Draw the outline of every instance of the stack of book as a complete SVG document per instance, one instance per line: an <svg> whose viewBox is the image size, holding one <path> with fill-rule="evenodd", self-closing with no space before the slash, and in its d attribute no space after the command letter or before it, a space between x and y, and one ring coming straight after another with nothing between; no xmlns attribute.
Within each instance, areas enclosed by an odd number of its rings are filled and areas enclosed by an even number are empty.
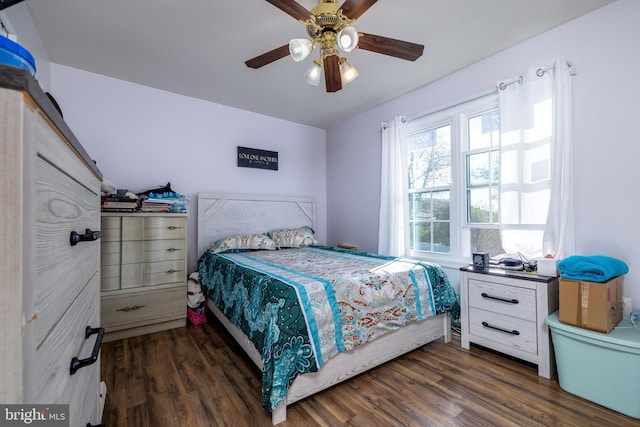
<svg viewBox="0 0 640 427"><path fill-rule="evenodd" d="M150 193L147 198L142 201L140 209L143 212L168 212L175 213L186 212L186 209L184 205L184 196L174 192L169 192L167 193Z"/></svg>
<svg viewBox="0 0 640 427"><path fill-rule="evenodd" d="M167 199L153 199L149 198L142 201L140 208L141 212L171 212L171 207L173 202Z"/></svg>
<svg viewBox="0 0 640 427"><path fill-rule="evenodd" d="M107 212L135 212L138 208L138 203L137 199L133 199L120 197L104 197L102 201L102 211Z"/></svg>

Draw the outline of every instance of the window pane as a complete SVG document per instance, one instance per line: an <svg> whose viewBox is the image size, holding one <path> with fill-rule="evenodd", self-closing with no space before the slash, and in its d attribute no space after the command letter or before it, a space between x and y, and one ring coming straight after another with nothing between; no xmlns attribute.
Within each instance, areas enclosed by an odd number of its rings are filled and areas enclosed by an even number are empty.
<svg viewBox="0 0 640 427"><path fill-rule="evenodd" d="M412 239L412 243L411 247L416 250L423 251L431 251L431 223L425 223L421 222L419 223L412 224L411 231Z"/></svg>
<svg viewBox="0 0 640 427"><path fill-rule="evenodd" d="M495 150L490 153L490 159L491 179L491 183L497 185L499 184L500 176L500 154L498 150Z"/></svg>
<svg viewBox="0 0 640 427"><path fill-rule="evenodd" d="M471 187L485 185L489 185L490 181L490 153L487 152L467 156L467 174L468 186Z"/></svg>
<svg viewBox="0 0 640 427"><path fill-rule="evenodd" d="M491 209L492 205L491 200L491 193L490 188L486 188L472 189L468 190L468 198L469 204L468 221L474 223L492 223Z"/></svg>
<svg viewBox="0 0 640 427"><path fill-rule="evenodd" d="M500 236L500 230L492 228L491 229L485 228L470 228L471 248L472 252L488 252L491 257L504 253L501 243Z"/></svg>
<svg viewBox="0 0 640 427"><path fill-rule="evenodd" d="M441 191L432 193L433 201L433 211L435 220L450 220L450 191Z"/></svg>
<svg viewBox="0 0 640 427"><path fill-rule="evenodd" d="M431 205L430 193L414 193L410 195L410 220L422 220L420 221L430 220L434 219L434 215L432 210Z"/></svg>
<svg viewBox="0 0 640 427"><path fill-rule="evenodd" d="M474 150L484 148L497 147L499 144L499 128L500 124L499 119L499 112L495 110L473 117L468 120L469 138L469 149Z"/></svg>
<svg viewBox="0 0 640 427"><path fill-rule="evenodd" d="M449 253L450 251L450 222L437 222L433 224L433 245L432 252Z"/></svg>
<svg viewBox="0 0 640 427"><path fill-rule="evenodd" d="M447 156L445 157L436 157L433 162L434 173L433 186L448 186L451 182L451 156Z"/></svg>
<svg viewBox="0 0 640 427"><path fill-rule="evenodd" d="M409 136L408 141L409 171L409 189L420 189L443 185L449 185L451 181L451 125L447 125L426 130Z"/></svg>

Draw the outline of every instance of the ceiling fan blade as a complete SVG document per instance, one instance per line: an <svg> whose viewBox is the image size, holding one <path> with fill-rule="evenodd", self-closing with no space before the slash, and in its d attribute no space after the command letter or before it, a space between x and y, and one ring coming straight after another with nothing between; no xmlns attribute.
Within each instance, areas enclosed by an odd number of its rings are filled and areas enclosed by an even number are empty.
<svg viewBox="0 0 640 427"><path fill-rule="evenodd" d="M376 35L362 33L359 38L358 44L358 48L403 59L405 60L414 61L423 55L424 46L419 44L394 39Z"/></svg>
<svg viewBox="0 0 640 427"><path fill-rule="evenodd" d="M336 55L331 55L324 58L324 67L326 90L328 92L336 92L342 89L342 84L339 66L339 57Z"/></svg>
<svg viewBox="0 0 640 427"><path fill-rule="evenodd" d="M266 0L271 4L298 20L305 21L311 17L311 12L309 11L294 0Z"/></svg>
<svg viewBox="0 0 640 427"><path fill-rule="evenodd" d="M289 45L287 44L256 57L246 61L245 63L248 67L256 69L289 55Z"/></svg>
<svg viewBox="0 0 640 427"><path fill-rule="evenodd" d="M341 7L343 14L349 18L354 20L357 19L372 6L378 1L376 0L346 0Z"/></svg>

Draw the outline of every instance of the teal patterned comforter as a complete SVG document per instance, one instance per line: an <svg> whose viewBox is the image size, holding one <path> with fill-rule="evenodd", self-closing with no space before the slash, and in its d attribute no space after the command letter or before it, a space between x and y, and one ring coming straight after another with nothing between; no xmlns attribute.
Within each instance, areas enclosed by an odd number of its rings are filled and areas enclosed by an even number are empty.
<svg viewBox="0 0 640 427"><path fill-rule="evenodd" d="M261 355L263 364L262 403L265 410L269 413L282 402L290 386L298 375L316 371L332 356L373 340L410 322L446 312L450 313L454 322L459 320L459 306L455 293L442 269L436 264L321 246L271 251L253 251L216 254L207 250L200 259L198 267L203 291L226 316L247 335Z"/></svg>

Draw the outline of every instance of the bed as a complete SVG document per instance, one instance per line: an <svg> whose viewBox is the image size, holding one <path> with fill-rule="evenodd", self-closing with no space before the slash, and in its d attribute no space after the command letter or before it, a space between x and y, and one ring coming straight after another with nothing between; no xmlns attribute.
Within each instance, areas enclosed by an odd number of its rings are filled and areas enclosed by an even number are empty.
<svg viewBox="0 0 640 427"><path fill-rule="evenodd" d="M262 401L265 411L272 414L273 425L286 420L286 406L439 338L449 343L451 318L459 316L459 304L444 272L438 265L318 245L313 232L315 225L315 206L311 200L294 198L198 193L198 271L207 306L262 371ZM272 239L262 238L270 230Z"/></svg>

